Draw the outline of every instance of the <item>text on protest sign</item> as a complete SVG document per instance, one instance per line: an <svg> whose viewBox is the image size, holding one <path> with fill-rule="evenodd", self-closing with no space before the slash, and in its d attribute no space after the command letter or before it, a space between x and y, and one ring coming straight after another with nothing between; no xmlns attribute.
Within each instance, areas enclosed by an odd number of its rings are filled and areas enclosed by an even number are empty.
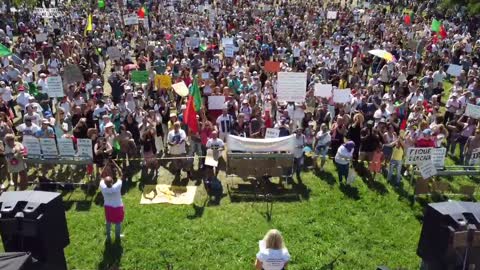
<svg viewBox="0 0 480 270"><path fill-rule="evenodd" d="M333 88L331 84L320 84L318 83L314 85L314 96L319 97L326 98L330 98L332 95L332 90Z"/></svg>
<svg viewBox="0 0 480 270"><path fill-rule="evenodd" d="M473 149L472 152L469 163L470 166L474 166L479 164L480 162L480 148L475 148L477 149Z"/></svg>
<svg viewBox="0 0 480 270"><path fill-rule="evenodd" d="M337 11L328 11L327 14L327 19L336 19L337 17Z"/></svg>
<svg viewBox="0 0 480 270"><path fill-rule="evenodd" d="M27 157L30 158L39 158L41 155L41 149L40 144L38 138L31 136L24 136L22 142L22 143L25 147L27 150Z"/></svg>
<svg viewBox="0 0 480 270"><path fill-rule="evenodd" d="M132 15L128 15L124 17L124 24L127 25L133 25L138 24L139 20L138 21L138 16L135 14L130 14Z"/></svg>
<svg viewBox="0 0 480 270"><path fill-rule="evenodd" d="M476 119L480 119L480 106L475 105L471 104L467 104L465 112L465 115Z"/></svg>
<svg viewBox="0 0 480 270"><path fill-rule="evenodd" d="M225 102L225 96L208 96L208 109L211 110L222 110L224 106Z"/></svg>
<svg viewBox="0 0 480 270"><path fill-rule="evenodd" d="M334 89L333 92L333 101L336 103L349 103L351 100L351 95L350 97L351 92L350 89Z"/></svg>
<svg viewBox="0 0 480 270"><path fill-rule="evenodd" d="M50 76L52 77L47 77L47 86L46 93L47 93L49 97L63 97L65 96L63 87L62 78L59 76Z"/></svg>
<svg viewBox="0 0 480 270"><path fill-rule="evenodd" d="M77 156L80 157L93 159L93 153L92 144L92 140L90 139L77 139Z"/></svg>
<svg viewBox="0 0 480 270"><path fill-rule="evenodd" d="M433 164L432 160L428 160L423 162L418 165L422 178L427 179L437 174L437 171L434 164Z"/></svg>
<svg viewBox="0 0 480 270"><path fill-rule="evenodd" d="M422 162L426 161L431 160L436 168L443 168L445 160L446 148L408 148L406 156L405 164L416 165L420 164Z"/></svg>
<svg viewBox="0 0 480 270"><path fill-rule="evenodd" d="M230 58L234 57L234 46L232 45L228 45L226 46L225 47L225 52L224 50L225 56L225 57L229 57Z"/></svg>
<svg viewBox="0 0 480 270"><path fill-rule="evenodd" d="M57 141L58 150L61 157L72 157L76 154L74 149L73 142L71 138L58 138Z"/></svg>
<svg viewBox="0 0 480 270"><path fill-rule="evenodd" d="M266 129L265 138L278 138L280 133L280 130L278 129L272 128L268 128Z"/></svg>
<svg viewBox="0 0 480 270"><path fill-rule="evenodd" d="M56 143L54 138L41 138L39 139L42 152L44 158L53 158L58 157L58 153Z"/></svg>
<svg viewBox="0 0 480 270"><path fill-rule="evenodd" d="M154 80L156 88L159 88L168 89L172 87L172 83L171 78L169 75L156 75Z"/></svg>
<svg viewBox="0 0 480 270"><path fill-rule="evenodd" d="M307 74L299 72L279 72L278 74L277 97L279 101L294 102L305 102L306 92Z"/></svg>

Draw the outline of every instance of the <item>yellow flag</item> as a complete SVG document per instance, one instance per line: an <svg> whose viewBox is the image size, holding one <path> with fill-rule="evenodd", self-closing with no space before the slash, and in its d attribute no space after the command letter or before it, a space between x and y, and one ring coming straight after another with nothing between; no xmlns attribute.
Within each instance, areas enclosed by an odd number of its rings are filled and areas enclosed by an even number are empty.
<svg viewBox="0 0 480 270"><path fill-rule="evenodd" d="M85 33L84 34L86 35L88 31L93 31L93 26L92 19L93 21L93 17L90 13L90 15L88 15L87 21L87 25L85 29Z"/></svg>

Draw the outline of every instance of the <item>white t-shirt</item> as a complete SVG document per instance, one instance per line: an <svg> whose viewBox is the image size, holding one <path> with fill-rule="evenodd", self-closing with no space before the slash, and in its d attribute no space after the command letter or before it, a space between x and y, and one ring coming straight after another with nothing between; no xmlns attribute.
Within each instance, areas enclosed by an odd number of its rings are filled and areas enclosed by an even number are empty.
<svg viewBox="0 0 480 270"><path fill-rule="evenodd" d="M103 180L100 183L100 188L104 198L104 206L116 207L120 207L123 206L121 195L122 180L118 179L109 189Z"/></svg>
<svg viewBox="0 0 480 270"><path fill-rule="evenodd" d="M285 265L290 259L290 254L289 254L287 249L282 249L278 250L272 249L263 249L258 252L256 256L259 261L262 262L262 266L264 270L279 270L283 269Z"/></svg>
<svg viewBox="0 0 480 270"><path fill-rule="evenodd" d="M184 154L186 153L185 142L186 138L186 134L184 130L180 129L179 130L176 134L175 130L171 130L168 134L168 135L167 139L169 143L179 142L182 141L182 143L179 143L174 145L170 145L170 154L175 155L179 155Z"/></svg>

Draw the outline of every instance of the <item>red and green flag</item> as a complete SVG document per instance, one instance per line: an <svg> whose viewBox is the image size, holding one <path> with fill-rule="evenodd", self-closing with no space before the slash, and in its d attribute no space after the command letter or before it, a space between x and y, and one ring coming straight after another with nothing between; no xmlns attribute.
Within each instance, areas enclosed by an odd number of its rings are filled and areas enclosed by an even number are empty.
<svg viewBox="0 0 480 270"><path fill-rule="evenodd" d="M194 99L193 95L189 95L187 103L186 108L183 114L183 121L188 127L191 132L194 133L198 132L198 127L197 114L195 110Z"/></svg>
<svg viewBox="0 0 480 270"><path fill-rule="evenodd" d="M443 38L441 39L445 39L447 37L447 33L445 28L442 24L439 31L439 35Z"/></svg>
<svg viewBox="0 0 480 270"><path fill-rule="evenodd" d="M431 30L435 32L439 32L442 24L441 23L440 21L434 18L431 25Z"/></svg>
<svg viewBox="0 0 480 270"><path fill-rule="evenodd" d="M190 88L190 96L192 96L195 109L197 112L201 109L202 105L202 99L199 86L198 83L197 77L194 77L193 83L192 84Z"/></svg>
<svg viewBox="0 0 480 270"><path fill-rule="evenodd" d="M147 7L146 9L143 5L142 8L141 6L137 13L137 16L140 18L145 18L145 16L148 16L148 12Z"/></svg>

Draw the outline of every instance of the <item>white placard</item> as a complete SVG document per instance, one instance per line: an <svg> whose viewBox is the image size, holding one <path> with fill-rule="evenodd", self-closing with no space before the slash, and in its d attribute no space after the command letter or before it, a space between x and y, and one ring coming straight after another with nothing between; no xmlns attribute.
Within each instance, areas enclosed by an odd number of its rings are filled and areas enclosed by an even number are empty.
<svg viewBox="0 0 480 270"><path fill-rule="evenodd" d="M107 48L107 54L111 60L116 60L121 58L121 52L119 48L115 46L112 46Z"/></svg>
<svg viewBox="0 0 480 270"><path fill-rule="evenodd" d="M208 109L211 110L222 110L225 106L225 96L208 96Z"/></svg>
<svg viewBox="0 0 480 270"><path fill-rule="evenodd" d="M418 167L423 178L426 179L436 175L437 173L437 171L431 159L427 161L421 162Z"/></svg>
<svg viewBox="0 0 480 270"><path fill-rule="evenodd" d="M227 45L226 47L225 45L224 54L225 52L225 57L229 57L230 58L234 57L234 45Z"/></svg>
<svg viewBox="0 0 480 270"><path fill-rule="evenodd" d="M465 112L465 115L471 117L475 119L480 119L480 106L475 105L471 104L467 104Z"/></svg>
<svg viewBox="0 0 480 270"><path fill-rule="evenodd" d="M332 92L333 86L330 84L322 84L318 83L314 85L314 96L318 97L329 98L332 96Z"/></svg>
<svg viewBox="0 0 480 270"><path fill-rule="evenodd" d="M124 17L124 24L127 25L133 25L138 24L139 20L137 15L135 14L131 14Z"/></svg>
<svg viewBox="0 0 480 270"><path fill-rule="evenodd" d="M222 38L222 46L225 47L228 45L234 45L234 43L233 38Z"/></svg>
<svg viewBox="0 0 480 270"><path fill-rule="evenodd" d="M349 89L334 89L333 92L333 101L336 103L349 103L351 100L351 90Z"/></svg>
<svg viewBox="0 0 480 270"><path fill-rule="evenodd" d="M190 38L190 46L188 47L193 48L198 48L200 44L200 40L201 39L197 38L193 37L195 38Z"/></svg>
<svg viewBox="0 0 480 270"><path fill-rule="evenodd" d="M47 41L48 37L48 34L46 33L38 33L40 34L36 34L35 37L37 43Z"/></svg>
<svg viewBox="0 0 480 270"><path fill-rule="evenodd" d="M44 18L52 18L55 16L60 16L61 14L59 12L58 8L35 8L34 10L34 14L40 16Z"/></svg>
<svg viewBox="0 0 480 270"><path fill-rule="evenodd" d="M59 138L58 137L57 142L58 149L60 156L65 157L72 157L76 154L74 149L73 142L71 138Z"/></svg>
<svg viewBox="0 0 480 270"><path fill-rule="evenodd" d="M61 76L49 76L51 77L47 77L47 86L46 93L47 93L49 97L64 97L65 95L64 93L62 80Z"/></svg>
<svg viewBox="0 0 480 270"><path fill-rule="evenodd" d="M456 77L459 76L460 76L462 70L462 66L453 64L449 64L449 66L446 72L446 73Z"/></svg>
<svg viewBox="0 0 480 270"><path fill-rule="evenodd" d="M328 11L327 14L327 19L336 19L337 17L337 11Z"/></svg>
<svg viewBox="0 0 480 270"><path fill-rule="evenodd" d="M58 157L58 153L56 144L54 138L40 138L39 141L40 141L40 145L42 152L44 158L53 157Z"/></svg>
<svg viewBox="0 0 480 270"><path fill-rule="evenodd" d="M304 102L306 97L307 77L307 73L295 72L279 72L278 76L277 97L278 101L295 102Z"/></svg>
<svg viewBox="0 0 480 270"><path fill-rule="evenodd" d="M477 149L473 149L472 152L469 162L469 165L472 166L478 165L480 162L480 148L475 148Z"/></svg>
<svg viewBox="0 0 480 270"><path fill-rule="evenodd" d="M38 138L31 136L24 136L22 142L22 143L27 150L27 157L30 158L37 158L41 156L41 149L40 144Z"/></svg>
<svg viewBox="0 0 480 270"><path fill-rule="evenodd" d="M210 75L209 72L203 72L201 76L202 79L204 80L209 79Z"/></svg>
<svg viewBox="0 0 480 270"><path fill-rule="evenodd" d="M280 133L280 130L278 129L272 128L268 128L266 129L265 138L278 138Z"/></svg>
<svg viewBox="0 0 480 270"><path fill-rule="evenodd" d="M407 149L405 164L411 164L416 165L425 161L432 160L432 162L436 168L443 168L445 160L446 148L442 147L442 148L412 148Z"/></svg>
<svg viewBox="0 0 480 270"><path fill-rule="evenodd" d="M213 150L211 149L207 149L207 151L205 161L205 165L215 167L219 166L218 165L218 160L215 160Z"/></svg>
<svg viewBox="0 0 480 270"><path fill-rule="evenodd" d="M91 139L77 139L77 155L78 157L87 158L93 159L93 154L92 143Z"/></svg>

